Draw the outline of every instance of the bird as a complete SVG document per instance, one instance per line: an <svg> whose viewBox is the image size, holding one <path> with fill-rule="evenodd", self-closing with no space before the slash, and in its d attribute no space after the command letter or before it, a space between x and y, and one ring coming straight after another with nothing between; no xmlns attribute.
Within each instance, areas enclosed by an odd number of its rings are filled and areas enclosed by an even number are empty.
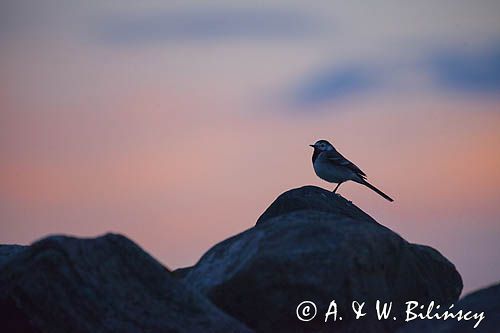
<svg viewBox="0 0 500 333"><path fill-rule="evenodd" d="M332 144L326 140L319 140L315 144L309 145L315 149L312 156L313 169L318 177L330 183L337 183L337 185L333 191L335 193L341 184L350 180L363 185L369 188L387 200L393 203L393 199L371 184L366 180L367 176L362 170L336 150Z"/></svg>

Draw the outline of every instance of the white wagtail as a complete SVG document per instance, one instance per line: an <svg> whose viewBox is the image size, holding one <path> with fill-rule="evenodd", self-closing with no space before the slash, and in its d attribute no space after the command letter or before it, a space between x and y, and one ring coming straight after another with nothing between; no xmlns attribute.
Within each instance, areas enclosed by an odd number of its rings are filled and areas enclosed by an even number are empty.
<svg viewBox="0 0 500 333"><path fill-rule="evenodd" d="M347 159L342 155L326 140L318 140L315 144L310 146L314 148L314 152L312 158L313 165L316 175L322 179L332 183L337 183L337 185L333 191L334 194L341 184L346 181L351 180L366 186L376 192L387 200L392 202L393 199L366 181L366 174L354 164Z"/></svg>

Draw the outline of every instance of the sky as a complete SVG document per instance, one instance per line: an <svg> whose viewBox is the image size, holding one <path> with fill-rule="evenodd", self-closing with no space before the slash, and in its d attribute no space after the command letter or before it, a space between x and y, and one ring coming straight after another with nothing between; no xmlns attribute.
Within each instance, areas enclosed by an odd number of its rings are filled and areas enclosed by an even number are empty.
<svg viewBox="0 0 500 333"><path fill-rule="evenodd" d="M196 1L119 1L3 0L0 7L0 243L28 244L49 234L66 234L89 237L115 231L131 238L171 269L192 265L214 244L253 226L258 217L282 191L309 184L334 188L316 177L311 166L311 143L325 138L369 175L367 179L396 200L391 204L358 184L343 184L339 192L380 222L412 242L433 246L454 263L464 279L465 293L500 280L500 2L496 1L343 2L331 1L213 1L201 5Z"/></svg>

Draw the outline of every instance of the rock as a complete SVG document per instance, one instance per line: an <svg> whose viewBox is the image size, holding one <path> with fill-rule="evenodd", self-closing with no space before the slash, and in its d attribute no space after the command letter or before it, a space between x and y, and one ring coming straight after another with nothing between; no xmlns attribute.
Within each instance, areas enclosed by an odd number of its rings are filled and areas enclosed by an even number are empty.
<svg viewBox="0 0 500 333"><path fill-rule="evenodd" d="M452 333L470 333L474 332L487 333L495 333L499 332L500 322L500 283L493 286L476 291L464 297L457 303L453 309L455 313L461 309L465 312L470 311L474 313L479 313L484 312L485 318L478 324L477 328L473 328L478 320L460 321L449 319L447 321L441 320L416 320L411 322L406 326L399 330L398 333L412 333L429 332Z"/></svg>
<svg viewBox="0 0 500 333"><path fill-rule="evenodd" d="M218 309L204 297L173 277L170 272L131 241L121 235L110 234L94 239L81 239L59 236L50 237L37 242L16 254L0 268L0 332L72 332L76 333L99 332L250 332L245 326Z"/></svg>
<svg viewBox="0 0 500 333"><path fill-rule="evenodd" d="M388 228L382 226L350 202L335 194L316 187L308 186L283 193L264 213L255 226L214 246L186 274L182 281L210 298L217 306L259 332L381 332L393 332L404 323L402 314L404 301L413 300L425 302L433 300L442 304L449 304L458 300L462 287L462 280L454 266L437 251L429 247L409 243ZM375 317L375 300L394 302L393 311L398 320L377 321ZM314 301L317 306L317 316L309 322L298 321L296 314L297 305L306 300ZM328 306L331 300L335 300L343 320L324 322ZM354 320L350 304L354 300L366 303L365 310L368 314L360 320Z"/></svg>
<svg viewBox="0 0 500 333"><path fill-rule="evenodd" d="M22 251L26 248L25 246L17 245L0 245L0 267L17 254Z"/></svg>
<svg viewBox="0 0 500 333"><path fill-rule="evenodd" d="M339 195L315 186L306 186L288 191L279 196L265 211L258 219L256 225L278 216L288 214L297 211L310 210L335 214L341 218L345 217L349 217L356 221L360 221L378 223L370 216L354 205L349 201Z"/></svg>
<svg viewBox="0 0 500 333"><path fill-rule="evenodd" d="M182 279L183 278L188 274L192 267L182 267L184 268L179 268L171 272L174 277Z"/></svg>

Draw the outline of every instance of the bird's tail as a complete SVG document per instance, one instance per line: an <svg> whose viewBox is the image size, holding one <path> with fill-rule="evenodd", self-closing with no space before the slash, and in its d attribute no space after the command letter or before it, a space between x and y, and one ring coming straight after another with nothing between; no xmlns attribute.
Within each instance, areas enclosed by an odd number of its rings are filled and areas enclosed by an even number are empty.
<svg viewBox="0 0 500 333"><path fill-rule="evenodd" d="M361 183L362 184L366 186L374 191L387 200L391 202L395 201L390 197L374 186L369 183L365 180L363 179Z"/></svg>

